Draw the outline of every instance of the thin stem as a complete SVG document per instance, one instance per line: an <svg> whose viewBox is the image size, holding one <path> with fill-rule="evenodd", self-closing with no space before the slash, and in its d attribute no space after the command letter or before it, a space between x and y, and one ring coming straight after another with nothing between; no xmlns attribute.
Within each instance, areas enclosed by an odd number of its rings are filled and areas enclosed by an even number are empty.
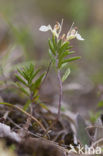
<svg viewBox="0 0 103 156"><path fill-rule="evenodd" d="M59 84L59 100L58 111L57 120L61 119L60 118L61 105L62 99L62 82L60 73L60 69L59 68L57 72Z"/></svg>
<svg viewBox="0 0 103 156"><path fill-rule="evenodd" d="M30 98L31 102L30 107L30 114L33 115L33 104L34 106L33 98L33 94L31 90L30 91L31 93Z"/></svg>

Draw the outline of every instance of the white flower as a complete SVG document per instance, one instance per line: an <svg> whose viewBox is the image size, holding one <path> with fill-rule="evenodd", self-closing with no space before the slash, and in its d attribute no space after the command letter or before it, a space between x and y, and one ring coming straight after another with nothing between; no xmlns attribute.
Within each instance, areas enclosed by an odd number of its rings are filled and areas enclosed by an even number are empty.
<svg viewBox="0 0 103 156"><path fill-rule="evenodd" d="M83 39L79 33L76 33L76 38L79 40L84 40L84 37Z"/></svg>
<svg viewBox="0 0 103 156"><path fill-rule="evenodd" d="M75 28L71 30L67 33L67 35L66 39L69 40L76 38L76 39L80 40L84 40L84 38L82 38L80 34L78 32L76 28Z"/></svg>
<svg viewBox="0 0 103 156"><path fill-rule="evenodd" d="M50 30L55 37L57 37L57 39L61 39L65 41L68 41L75 38L79 40L84 40L84 37L83 39L79 33L78 34L77 28L73 28L74 22L72 25L66 36L64 35L66 34L64 34L60 36L61 31L62 31L63 20L62 18L61 25L58 21L54 26L54 28L52 28L50 24L46 26L44 25L43 25L38 29L41 31L46 32Z"/></svg>
<svg viewBox="0 0 103 156"><path fill-rule="evenodd" d="M50 25L47 26L43 25L38 29L41 31L45 32L51 30L52 32L52 29Z"/></svg>
<svg viewBox="0 0 103 156"><path fill-rule="evenodd" d="M50 30L54 36L56 36L58 39L62 29L63 19L61 23L61 25L58 21L54 26L54 28L51 27L51 25L46 25L48 26L42 25L39 29L39 30L45 32Z"/></svg>

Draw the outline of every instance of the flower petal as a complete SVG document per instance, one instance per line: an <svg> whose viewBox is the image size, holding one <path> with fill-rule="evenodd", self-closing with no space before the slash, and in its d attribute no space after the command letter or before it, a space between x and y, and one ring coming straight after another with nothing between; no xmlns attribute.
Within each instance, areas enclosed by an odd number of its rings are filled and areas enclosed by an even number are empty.
<svg viewBox="0 0 103 156"><path fill-rule="evenodd" d="M79 40L83 40L85 39L81 37L81 35L77 33L76 36L77 39Z"/></svg>
<svg viewBox="0 0 103 156"><path fill-rule="evenodd" d="M38 29L41 31L45 32L53 29L51 27L50 25L47 26L43 25Z"/></svg>

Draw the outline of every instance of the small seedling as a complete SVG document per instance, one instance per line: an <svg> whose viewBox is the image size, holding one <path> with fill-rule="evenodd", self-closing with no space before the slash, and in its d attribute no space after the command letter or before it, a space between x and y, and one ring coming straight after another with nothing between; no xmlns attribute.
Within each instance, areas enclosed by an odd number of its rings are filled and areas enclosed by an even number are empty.
<svg viewBox="0 0 103 156"><path fill-rule="evenodd" d="M27 66L25 66L21 69L17 69L18 73L17 75L16 73L16 78L18 79L18 83L17 81L16 83L22 92L29 97L30 105L30 110L32 116L33 113L33 107L35 103L39 98L39 96L38 92L42 81L44 76L44 73L42 74L36 79L37 76L40 71L40 69L36 70L34 70L34 64L31 63Z"/></svg>
<svg viewBox="0 0 103 156"><path fill-rule="evenodd" d="M49 54L52 62L57 72L58 79L59 85L59 97L58 112L57 121L60 117L61 106L62 98L62 84L68 77L70 73L70 69L68 65L68 63L79 59L81 58L79 56L73 57L69 56L74 53L69 49L71 49L70 40L76 38L79 40L84 40L79 33L78 34L77 28L73 28L73 24L67 34L68 35L64 34L61 35L62 27L63 23L63 19L61 23L57 22L53 29L51 26L51 25L46 26L44 25L39 28L40 31L44 31L45 32L50 30L52 33L52 39L50 39L48 40L49 48ZM61 72L65 70L65 71L63 75Z"/></svg>

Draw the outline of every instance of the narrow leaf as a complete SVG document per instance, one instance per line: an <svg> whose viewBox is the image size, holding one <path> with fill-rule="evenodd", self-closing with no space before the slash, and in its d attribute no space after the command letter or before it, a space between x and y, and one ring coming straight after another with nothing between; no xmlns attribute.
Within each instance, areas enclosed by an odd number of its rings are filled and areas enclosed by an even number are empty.
<svg viewBox="0 0 103 156"><path fill-rule="evenodd" d="M57 50L57 44L54 34L52 37L52 41L54 49Z"/></svg>
<svg viewBox="0 0 103 156"><path fill-rule="evenodd" d="M57 50L58 52L61 47L62 41L62 40L60 39L57 44Z"/></svg>
<svg viewBox="0 0 103 156"><path fill-rule="evenodd" d="M69 62L70 62L80 59L82 57L77 56L79 57L72 57L68 59L66 59L60 62L59 63L58 67L60 68L62 64Z"/></svg>
<svg viewBox="0 0 103 156"><path fill-rule="evenodd" d="M21 76L25 78L27 81L27 76L24 71L25 69L22 70L17 68L17 70Z"/></svg>
<svg viewBox="0 0 103 156"><path fill-rule="evenodd" d="M16 73L16 78L23 84L26 86L28 86L26 82L18 75Z"/></svg>
<svg viewBox="0 0 103 156"><path fill-rule="evenodd" d="M55 55L55 50L51 41L52 40L48 40L49 46L50 49L53 54Z"/></svg>
<svg viewBox="0 0 103 156"><path fill-rule="evenodd" d="M48 107L43 103L40 103L40 106L44 109L48 111L49 111Z"/></svg>
<svg viewBox="0 0 103 156"><path fill-rule="evenodd" d="M44 76L44 73L32 84L31 89L33 92L35 89L39 89L41 82Z"/></svg>
<svg viewBox="0 0 103 156"><path fill-rule="evenodd" d="M69 43L67 42L63 44L59 50L59 53L63 53L65 51L69 49Z"/></svg>
<svg viewBox="0 0 103 156"><path fill-rule="evenodd" d="M55 62L55 58L50 49L49 50L49 55L51 60L54 65Z"/></svg>
<svg viewBox="0 0 103 156"><path fill-rule="evenodd" d="M60 61L66 57L71 54L72 54L76 53L72 51L73 52L66 51L64 52L59 55L59 61Z"/></svg>
<svg viewBox="0 0 103 156"><path fill-rule="evenodd" d="M68 68L62 78L62 82L64 82L68 77L70 73L70 68Z"/></svg>
<svg viewBox="0 0 103 156"><path fill-rule="evenodd" d="M28 94L27 90L25 90L17 81L16 83L18 87L19 87L22 92L28 96L29 96L29 92Z"/></svg>
<svg viewBox="0 0 103 156"><path fill-rule="evenodd" d="M29 80L29 83L31 83L34 78L40 71L40 69L36 70L36 72L33 72Z"/></svg>

